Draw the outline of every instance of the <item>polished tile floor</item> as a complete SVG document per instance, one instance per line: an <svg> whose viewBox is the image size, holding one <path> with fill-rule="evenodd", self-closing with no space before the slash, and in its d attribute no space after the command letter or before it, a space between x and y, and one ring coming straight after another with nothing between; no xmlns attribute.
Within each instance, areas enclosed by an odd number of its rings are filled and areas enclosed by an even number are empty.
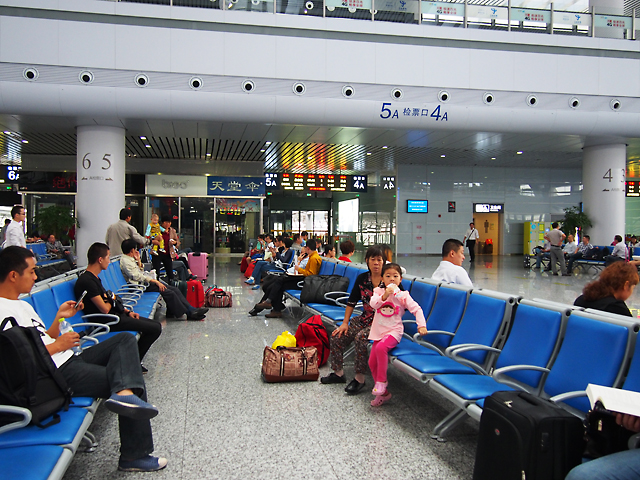
<svg viewBox="0 0 640 480"><path fill-rule="evenodd" d="M117 419L101 406L90 430L99 437L100 445L95 453L77 455L64 478L83 480L139 477L193 480L206 479L260 479L283 478L318 479L471 479L477 436L477 424L470 420L451 433L448 443L439 443L429 438L429 432L450 410L449 404L423 385L402 373L389 369L390 390L395 394L389 403L376 409L368 405L372 397L367 391L355 397L347 396L340 385L323 385L319 383L264 384L260 378L261 351L284 330L295 331L296 323L292 317L268 321L264 316L250 317L246 313L261 295L243 284L236 258L216 258L207 284L213 283L233 293L233 307L229 309L212 309L204 322L166 321L162 335L148 353L144 364L151 370L146 377L149 398L160 410L160 415L152 420L157 454L169 458L166 470L151 474L136 474L117 472L118 446ZM464 263L475 286L536 298L571 303L594 274L579 273L571 277L554 277L549 274L526 270L522 266L522 257L477 257L475 264ZM413 275L429 277L441 259L434 257L401 257L397 260ZM639 295L635 294L628 302L631 307L640 307ZM347 375L352 376L352 363L346 362ZM326 365L320 374L329 373Z"/></svg>

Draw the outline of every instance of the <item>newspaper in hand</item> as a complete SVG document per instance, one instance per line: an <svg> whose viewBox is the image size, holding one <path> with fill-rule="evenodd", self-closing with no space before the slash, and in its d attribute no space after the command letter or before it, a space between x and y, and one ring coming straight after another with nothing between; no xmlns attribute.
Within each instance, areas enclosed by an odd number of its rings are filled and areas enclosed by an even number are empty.
<svg viewBox="0 0 640 480"><path fill-rule="evenodd" d="M632 415L640 417L640 393L632 391L589 384L586 389L586 392L591 404L592 409L597 401L600 401L605 408L610 411L615 412Z"/></svg>

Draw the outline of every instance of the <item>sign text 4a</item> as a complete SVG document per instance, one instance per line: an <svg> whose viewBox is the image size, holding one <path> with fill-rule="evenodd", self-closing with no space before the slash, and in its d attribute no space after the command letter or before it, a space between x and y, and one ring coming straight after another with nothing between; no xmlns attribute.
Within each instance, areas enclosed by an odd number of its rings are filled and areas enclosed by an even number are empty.
<svg viewBox="0 0 640 480"><path fill-rule="evenodd" d="M418 117L432 119L435 121L448 121L448 113L438 105L433 109L429 110L428 108L413 108L405 107L394 109L389 108L393 104L385 102L382 106L380 114L380 119L397 119L401 117Z"/></svg>

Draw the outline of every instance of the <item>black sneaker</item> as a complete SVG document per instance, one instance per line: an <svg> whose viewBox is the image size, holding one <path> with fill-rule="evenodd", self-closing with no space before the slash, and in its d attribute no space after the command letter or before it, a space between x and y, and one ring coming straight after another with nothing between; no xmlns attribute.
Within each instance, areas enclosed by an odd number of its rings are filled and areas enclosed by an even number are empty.
<svg viewBox="0 0 640 480"><path fill-rule="evenodd" d="M333 372L326 376L321 378L320 381L323 384L335 384L342 383L342 384L346 383L346 378L345 380L344 376L339 376Z"/></svg>
<svg viewBox="0 0 640 480"><path fill-rule="evenodd" d="M361 383L354 379L349 383L345 389L345 393L352 395L358 394L365 386L366 382Z"/></svg>
<svg viewBox="0 0 640 480"><path fill-rule="evenodd" d="M118 470L132 472L149 472L161 470L167 466L167 459L162 457L154 457L149 455L136 460L128 461L121 458L119 461Z"/></svg>

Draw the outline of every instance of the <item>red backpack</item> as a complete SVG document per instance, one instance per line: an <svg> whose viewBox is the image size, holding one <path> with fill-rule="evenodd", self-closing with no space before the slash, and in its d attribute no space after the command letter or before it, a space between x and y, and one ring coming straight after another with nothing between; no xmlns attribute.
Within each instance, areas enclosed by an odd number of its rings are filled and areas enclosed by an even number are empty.
<svg viewBox="0 0 640 480"><path fill-rule="evenodd" d="M328 359L330 351L330 345L328 335L325 327L321 319L320 315L314 315L298 326L295 335L297 343L297 347L307 347L312 346L316 348L318 352L318 366L324 365Z"/></svg>

